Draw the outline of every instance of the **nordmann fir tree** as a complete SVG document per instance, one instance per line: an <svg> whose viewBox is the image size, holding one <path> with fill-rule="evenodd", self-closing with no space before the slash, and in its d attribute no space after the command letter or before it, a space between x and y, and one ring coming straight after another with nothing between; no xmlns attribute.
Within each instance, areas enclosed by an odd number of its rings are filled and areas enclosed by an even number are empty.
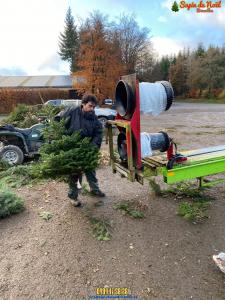
<svg viewBox="0 0 225 300"><path fill-rule="evenodd" d="M40 148L40 157L41 155L40 163L33 165L32 172L32 177L37 178L51 178L66 179L66 176L69 175L94 170L97 168L100 157L99 149L96 146L92 145L89 138L82 138L79 132L74 133L71 135L67 135L65 128L65 121L63 120L59 122L51 121L50 125L46 129L44 133L44 137L47 142Z"/></svg>
<svg viewBox="0 0 225 300"><path fill-rule="evenodd" d="M77 65L78 54L79 48L79 40L76 26L74 22L74 18L72 15L70 7L69 7L66 15L64 32L60 33L59 40L59 51L58 53L62 59L62 60L67 61L69 62L70 66L70 72L74 72L78 70Z"/></svg>

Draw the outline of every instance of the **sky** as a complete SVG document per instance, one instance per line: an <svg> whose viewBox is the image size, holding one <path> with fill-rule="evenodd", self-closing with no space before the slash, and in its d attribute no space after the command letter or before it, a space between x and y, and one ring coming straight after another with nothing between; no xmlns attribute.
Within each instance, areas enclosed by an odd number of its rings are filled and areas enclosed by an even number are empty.
<svg viewBox="0 0 225 300"><path fill-rule="evenodd" d="M217 46L221 46L225 45L225 3L221 2L221 7L217 8L212 8L213 13L197 13L195 8L180 8L178 12L171 11L174 0L143 0L141 1L127 0L15 0L0 0L0 76L13 75L69 75L69 67L67 62L62 61L58 53L58 47L59 35L64 29L66 12L70 5L75 22L79 27L79 21L86 18L91 11L98 10L108 16L109 20L114 21L121 13L130 14L134 13L137 21L140 27L147 27L150 31L149 36L153 47L158 56L174 54L185 48L195 49L201 42L206 48L211 44ZM194 3L198 4L199 0L182 2L187 4ZM212 5L217 1L211 1ZM180 5L180 1L176 2ZM206 4L205 0L202 4Z"/></svg>

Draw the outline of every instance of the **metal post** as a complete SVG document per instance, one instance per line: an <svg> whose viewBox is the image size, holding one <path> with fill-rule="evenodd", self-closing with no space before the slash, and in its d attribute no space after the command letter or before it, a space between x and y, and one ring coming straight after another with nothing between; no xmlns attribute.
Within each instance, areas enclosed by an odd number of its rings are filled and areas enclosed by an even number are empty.
<svg viewBox="0 0 225 300"><path fill-rule="evenodd" d="M112 124L108 124L108 128L109 144L110 159L110 163L113 169L114 172L115 170L114 163L115 159L114 155L113 142L113 137Z"/></svg>

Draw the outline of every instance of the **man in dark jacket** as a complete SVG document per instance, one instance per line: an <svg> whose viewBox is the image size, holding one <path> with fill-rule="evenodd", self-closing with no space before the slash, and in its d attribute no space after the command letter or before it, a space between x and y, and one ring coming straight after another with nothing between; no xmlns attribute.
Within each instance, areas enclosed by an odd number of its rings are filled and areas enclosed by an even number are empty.
<svg viewBox="0 0 225 300"><path fill-rule="evenodd" d="M87 137L91 138L91 143L95 144L100 150L102 139L102 126L100 122L95 114L94 109L97 104L96 96L89 94L83 96L82 101L81 107L72 107L59 113L55 119L59 120L62 118L66 119L66 127L68 134L72 134L73 132L80 131L81 137ZM82 180L82 174L74 174L69 176L69 189L68 196L71 200L72 204L77 207L81 206L81 203L78 199L78 188L77 186L78 180ZM106 195L99 189L98 182L95 171L85 172L85 174L90 187L90 193L95 196L102 197Z"/></svg>

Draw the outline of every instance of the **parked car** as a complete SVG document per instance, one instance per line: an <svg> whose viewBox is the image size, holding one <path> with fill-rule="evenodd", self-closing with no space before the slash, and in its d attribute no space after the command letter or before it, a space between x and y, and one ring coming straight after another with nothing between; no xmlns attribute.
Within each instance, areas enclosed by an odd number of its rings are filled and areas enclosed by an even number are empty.
<svg viewBox="0 0 225 300"><path fill-rule="evenodd" d="M43 104L46 105L59 106L63 105L62 104L63 99L53 99L49 100Z"/></svg>
<svg viewBox="0 0 225 300"><path fill-rule="evenodd" d="M102 124L104 127L107 121L108 120L114 120L117 113L115 109L106 108L102 108L98 106L95 109L95 113ZM60 103L60 101L56 102L52 102L60 99L55 99L57 100L50 100L45 103L45 105L49 104L50 105L59 106L63 106L67 107L74 106L76 107L81 105L82 100L78 99L63 99L62 98ZM110 100L112 99L107 99Z"/></svg>
<svg viewBox="0 0 225 300"><path fill-rule="evenodd" d="M76 107L81 105L82 101L83 100L77 99L67 99L63 100L61 105L65 106L66 107L72 106L76 106Z"/></svg>
<svg viewBox="0 0 225 300"><path fill-rule="evenodd" d="M104 127L106 123L109 120L114 120L117 114L116 110L108 108L102 108L98 106L95 109L95 113L97 116L99 120L102 124Z"/></svg>
<svg viewBox="0 0 225 300"><path fill-rule="evenodd" d="M65 107L72 106L80 106L82 100L78 99L55 99L51 100L48 100L48 101L44 103L44 105L61 106L67 106Z"/></svg>
<svg viewBox="0 0 225 300"><path fill-rule="evenodd" d="M112 105L113 104L113 100L111 99L105 99L104 102L104 104L108 105Z"/></svg>

